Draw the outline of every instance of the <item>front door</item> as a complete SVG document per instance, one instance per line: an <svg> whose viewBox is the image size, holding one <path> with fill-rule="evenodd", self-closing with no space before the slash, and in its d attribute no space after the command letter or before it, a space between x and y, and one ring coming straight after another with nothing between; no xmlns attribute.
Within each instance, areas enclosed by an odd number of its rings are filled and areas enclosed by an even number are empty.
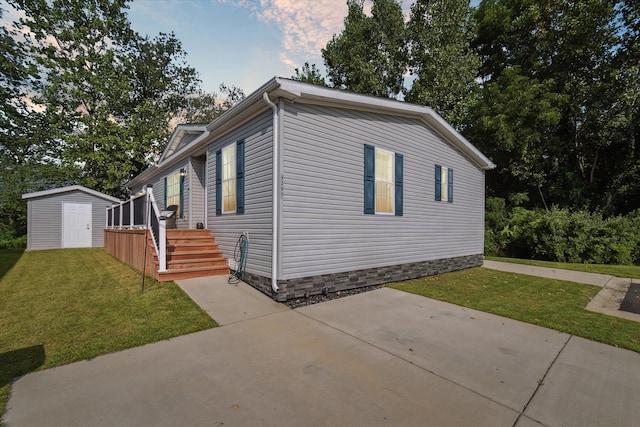
<svg viewBox="0 0 640 427"><path fill-rule="evenodd" d="M190 217L190 228L196 228L197 224L201 223L206 226L206 169L207 165L206 154L191 158L192 168L194 173L190 182L190 206L192 211Z"/></svg>
<svg viewBox="0 0 640 427"><path fill-rule="evenodd" d="M63 248L92 247L92 204L63 203Z"/></svg>

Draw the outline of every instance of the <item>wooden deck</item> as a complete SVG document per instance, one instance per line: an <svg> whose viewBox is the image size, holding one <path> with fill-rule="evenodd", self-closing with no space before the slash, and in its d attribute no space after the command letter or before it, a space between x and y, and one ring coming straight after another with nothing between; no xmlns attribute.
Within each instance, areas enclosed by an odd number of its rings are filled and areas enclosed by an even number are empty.
<svg viewBox="0 0 640 427"><path fill-rule="evenodd" d="M159 263L151 236L146 230L126 229L105 229L105 248L109 253L123 262L153 277L159 281L166 281L197 277L231 274L229 268L210 231L186 229L167 230L167 272L158 272ZM146 247L146 262L145 266L145 245Z"/></svg>

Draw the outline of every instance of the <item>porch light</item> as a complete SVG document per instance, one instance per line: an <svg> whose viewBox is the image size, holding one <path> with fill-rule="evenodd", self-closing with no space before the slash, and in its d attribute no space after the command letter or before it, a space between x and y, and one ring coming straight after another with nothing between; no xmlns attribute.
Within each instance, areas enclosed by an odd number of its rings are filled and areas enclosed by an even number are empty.
<svg viewBox="0 0 640 427"><path fill-rule="evenodd" d="M183 168L181 168L180 171L180 176L183 176L183 178L186 174L186 170Z"/></svg>

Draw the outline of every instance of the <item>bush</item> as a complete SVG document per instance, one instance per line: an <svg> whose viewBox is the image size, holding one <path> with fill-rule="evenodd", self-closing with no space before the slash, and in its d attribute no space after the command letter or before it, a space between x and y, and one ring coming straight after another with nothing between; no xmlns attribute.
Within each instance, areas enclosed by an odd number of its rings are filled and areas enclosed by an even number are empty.
<svg viewBox="0 0 640 427"><path fill-rule="evenodd" d="M4 238L0 239L0 249L21 249L26 248L27 242L27 236L19 236L21 237Z"/></svg>
<svg viewBox="0 0 640 427"><path fill-rule="evenodd" d="M491 199L487 199L485 246L485 254L492 255L536 259L563 262L611 264L633 264L640 265L640 210L625 216L605 218L600 213L554 208L550 210L528 210L517 206L508 211L504 199Z"/></svg>

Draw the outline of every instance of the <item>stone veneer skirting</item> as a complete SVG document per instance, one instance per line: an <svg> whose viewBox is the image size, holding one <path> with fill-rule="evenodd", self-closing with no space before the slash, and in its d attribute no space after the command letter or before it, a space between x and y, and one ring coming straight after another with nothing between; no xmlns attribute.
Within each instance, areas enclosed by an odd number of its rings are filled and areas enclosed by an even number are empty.
<svg viewBox="0 0 640 427"><path fill-rule="evenodd" d="M362 287L412 279L480 266L483 264L483 254L473 255L418 262L366 269L283 280L278 281L279 290L277 294L272 291L270 278L245 272L242 280L278 301L284 301L295 298L306 297L323 293L329 293Z"/></svg>

